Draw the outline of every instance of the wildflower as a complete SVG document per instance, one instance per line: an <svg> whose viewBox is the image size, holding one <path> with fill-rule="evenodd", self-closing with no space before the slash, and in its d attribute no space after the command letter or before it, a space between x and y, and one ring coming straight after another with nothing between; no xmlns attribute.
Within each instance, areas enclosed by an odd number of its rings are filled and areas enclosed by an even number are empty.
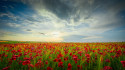
<svg viewBox="0 0 125 70"><path fill-rule="evenodd" d="M16 60L16 57L12 57L11 60Z"/></svg>
<svg viewBox="0 0 125 70"><path fill-rule="evenodd" d="M16 50L19 52L21 52L21 49L18 49L20 50Z"/></svg>
<svg viewBox="0 0 125 70"><path fill-rule="evenodd" d="M68 64L68 69L66 70L73 70L71 69L72 67L70 63L68 63Z"/></svg>
<svg viewBox="0 0 125 70"><path fill-rule="evenodd" d="M34 65L33 64L29 64L30 67L34 67Z"/></svg>
<svg viewBox="0 0 125 70"><path fill-rule="evenodd" d="M77 55L73 55L73 57L72 57L74 61L77 61L78 57Z"/></svg>
<svg viewBox="0 0 125 70"><path fill-rule="evenodd" d="M47 70L54 70L50 67L47 67Z"/></svg>
<svg viewBox="0 0 125 70"><path fill-rule="evenodd" d="M89 54L85 54L86 58L89 59L90 59L90 55Z"/></svg>
<svg viewBox="0 0 125 70"><path fill-rule="evenodd" d="M48 64L48 61L46 61L45 64Z"/></svg>
<svg viewBox="0 0 125 70"><path fill-rule="evenodd" d="M63 57L64 56L60 53L61 54L58 54L57 58Z"/></svg>
<svg viewBox="0 0 125 70"><path fill-rule="evenodd" d="M108 59L104 60L107 62L110 62L110 60Z"/></svg>
<svg viewBox="0 0 125 70"><path fill-rule="evenodd" d="M25 57L24 60L30 60L30 58Z"/></svg>
<svg viewBox="0 0 125 70"><path fill-rule="evenodd" d="M63 62L59 62L58 65L58 67L63 67Z"/></svg>
<svg viewBox="0 0 125 70"><path fill-rule="evenodd" d="M121 61L121 62L123 66L124 68L125 66L125 61Z"/></svg>
<svg viewBox="0 0 125 70"><path fill-rule="evenodd" d="M52 61L57 62L58 62L58 59L56 58Z"/></svg>
<svg viewBox="0 0 125 70"><path fill-rule="evenodd" d="M28 60L24 61L23 61L22 65L26 65L30 64L30 61Z"/></svg>
<svg viewBox="0 0 125 70"><path fill-rule="evenodd" d="M72 53L70 53L70 56L72 56Z"/></svg>
<svg viewBox="0 0 125 70"><path fill-rule="evenodd" d="M61 62L61 59L58 59L58 62Z"/></svg>
<svg viewBox="0 0 125 70"><path fill-rule="evenodd" d="M38 61L35 65L35 67L40 67L41 66L41 62L43 61Z"/></svg>
<svg viewBox="0 0 125 70"><path fill-rule="evenodd" d="M8 70L10 66L6 67L1 70Z"/></svg>
<svg viewBox="0 0 125 70"><path fill-rule="evenodd" d="M108 66L106 66L102 69L105 70L112 70L112 67Z"/></svg>
<svg viewBox="0 0 125 70"><path fill-rule="evenodd" d="M77 53L81 56L82 55L82 51L80 51Z"/></svg>
<svg viewBox="0 0 125 70"><path fill-rule="evenodd" d="M64 58L65 61L69 60L68 59L68 57Z"/></svg>
<svg viewBox="0 0 125 70"><path fill-rule="evenodd" d="M77 66L77 70L82 70L82 66L78 65Z"/></svg>
<svg viewBox="0 0 125 70"><path fill-rule="evenodd" d="M16 53L16 50L12 50L11 53Z"/></svg>

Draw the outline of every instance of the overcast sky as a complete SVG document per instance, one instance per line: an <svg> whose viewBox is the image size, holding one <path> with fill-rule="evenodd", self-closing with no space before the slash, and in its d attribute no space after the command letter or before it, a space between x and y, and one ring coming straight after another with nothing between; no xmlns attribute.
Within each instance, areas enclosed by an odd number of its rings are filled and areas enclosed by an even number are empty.
<svg viewBox="0 0 125 70"><path fill-rule="evenodd" d="M121 41L125 41L125 0L0 0L0 40L9 40L28 41L40 41L49 42L47 41L56 42L102 42Z"/></svg>

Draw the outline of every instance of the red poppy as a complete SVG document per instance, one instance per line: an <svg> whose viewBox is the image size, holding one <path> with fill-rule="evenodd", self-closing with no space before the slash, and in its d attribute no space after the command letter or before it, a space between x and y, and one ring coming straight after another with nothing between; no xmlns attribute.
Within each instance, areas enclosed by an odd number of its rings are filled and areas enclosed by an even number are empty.
<svg viewBox="0 0 125 70"><path fill-rule="evenodd" d="M16 53L16 50L12 50L11 53Z"/></svg>
<svg viewBox="0 0 125 70"><path fill-rule="evenodd" d="M30 61L28 60L24 61L23 61L22 65L26 65L30 64Z"/></svg>
<svg viewBox="0 0 125 70"><path fill-rule="evenodd" d="M124 68L125 66L125 61L121 61L121 62L123 66Z"/></svg>
<svg viewBox="0 0 125 70"><path fill-rule="evenodd" d="M81 56L82 55L82 51L80 51L77 53Z"/></svg>
<svg viewBox="0 0 125 70"><path fill-rule="evenodd" d="M21 49L18 49L20 50L16 50L19 52L21 52Z"/></svg>
<svg viewBox="0 0 125 70"><path fill-rule="evenodd" d="M74 61L77 61L78 60L78 56L77 55L73 55L72 57Z"/></svg>
<svg viewBox="0 0 125 70"><path fill-rule="evenodd" d="M59 59L58 58L58 62L61 62L63 60Z"/></svg>
<svg viewBox="0 0 125 70"><path fill-rule="evenodd" d="M57 58L63 57L64 56L60 53L61 54L58 54Z"/></svg>
<svg viewBox="0 0 125 70"><path fill-rule="evenodd" d="M16 60L16 57L12 57L11 60Z"/></svg>
<svg viewBox="0 0 125 70"><path fill-rule="evenodd" d="M72 67L72 66L69 62L68 64L68 69L66 70L73 70L71 69Z"/></svg>
<svg viewBox="0 0 125 70"><path fill-rule="evenodd" d="M82 66L78 65L77 66L77 70L82 70Z"/></svg>
<svg viewBox="0 0 125 70"><path fill-rule="evenodd" d="M104 60L107 62L110 62L110 60L108 59Z"/></svg>
<svg viewBox="0 0 125 70"><path fill-rule="evenodd" d="M68 57L65 57L64 60L67 61L68 59Z"/></svg>
<svg viewBox="0 0 125 70"><path fill-rule="evenodd" d="M46 61L45 64L48 64L48 61Z"/></svg>
<svg viewBox="0 0 125 70"><path fill-rule="evenodd" d="M72 56L72 53L70 53L70 56Z"/></svg>
<svg viewBox="0 0 125 70"><path fill-rule="evenodd" d="M34 65L32 64L28 65L31 67L34 67Z"/></svg>
<svg viewBox="0 0 125 70"><path fill-rule="evenodd" d="M112 70L112 67L108 66L106 66L102 69L105 70Z"/></svg>
<svg viewBox="0 0 125 70"><path fill-rule="evenodd" d="M47 70L54 70L50 67L47 67Z"/></svg>
<svg viewBox="0 0 125 70"><path fill-rule="evenodd" d="M43 61L38 61L35 65L35 67L40 67L41 66L41 62Z"/></svg>
<svg viewBox="0 0 125 70"><path fill-rule="evenodd" d="M86 58L89 59L90 59L90 55L89 54L85 54Z"/></svg>
<svg viewBox="0 0 125 70"><path fill-rule="evenodd" d="M10 66L6 67L1 70L8 70Z"/></svg>
<svg viewBox="0 0 125 70"><path fill-rule="evenodd" d="M58 62L58 59L56 58L52 61L57 62Z"/></svg>
<svg viewBox="0 0 125 70"><path fill-rule="evenodd" d="M58 65L58 67L63 67L63 62L59 62Z"/></svg>
<svg viewBox="0 0 125 70"><path fill-rule="evenodd" d="M18 64L21 64L23 62L20 60L19 59Z"/></svg>

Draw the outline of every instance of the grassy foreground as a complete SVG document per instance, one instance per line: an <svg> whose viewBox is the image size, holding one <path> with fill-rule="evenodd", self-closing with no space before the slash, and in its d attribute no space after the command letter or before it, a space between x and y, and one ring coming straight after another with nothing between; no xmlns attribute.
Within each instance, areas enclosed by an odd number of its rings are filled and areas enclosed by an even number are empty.
<svg viewBox="0 0 125 70"><path fill-rule="evenodd" d="M125 70L125 42L112 42L106 43L41 43L31 42L7 41L1 41L0 44L0 70Z"/></svg>

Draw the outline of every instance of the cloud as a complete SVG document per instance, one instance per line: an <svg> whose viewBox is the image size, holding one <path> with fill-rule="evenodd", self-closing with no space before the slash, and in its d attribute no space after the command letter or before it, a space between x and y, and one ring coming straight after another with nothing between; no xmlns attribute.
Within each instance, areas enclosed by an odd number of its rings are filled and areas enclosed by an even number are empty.
<svg viewBox="0 0 125 70"><path fill-rule="evenodd" d="M33 31L31 29L27 29L26 31Z"/></svg>
<svg viewBox="0 0 125 70"><path fill-rule="evenodd" d="M100 36L89 36L82 39L93 39L100 38L104 38Z"/></svg>
<svg viewBox="0 0 125 70"><path fill-rule="evenodd" d="M40 33L38 34L45 35L45 33L44 33Z"/></svg>
<svg viewBox="0 0 125 70"><path fill-rule="evenodd" d="M11 36L15 36L16 33L4 30L0 30L0 38L2 41L2 38L7 36L7 35Z"/></svg>
<svg viewBox="0 0 125 70"><path fill-rule="evenodd" d="M4 21L2 20L0 20L1 21L3 22L12 29L16 28L18 30L22 32L20 33L25 33L30 35L34 35L39 37L43 36L39 40L41 39L42 41L42 38L47 39L51 37L58 37L60 41L64 40L65 41L73 41L71 40L77 41L81 41L84 39L88 40L93 39L99 39L104 37L99 35L104 33L104 32L118 28L122 26L125 26L124 21L124 20L119 17L121 17L120 15L121 11L125 10L124 6L125 6L124 1L125 3L125 1L121 0L109 1L111 0L74 0L21 0L21 2L19 1L13 0L12 2L19 4L19 3L23 3L24 4L20 4L22 9L24 9L24 11L16 10L12 10L14 11L9 10L9 8L7 13L0 14L0 18L8 17L10 19L7 19ZM39 38L33 37L35 40ZM13 8L14 9L16 7L12 6ZM30 40L32 39L28 38L26 39L30 39ZM12 13L14 12L16 12L16 13ZM6 22L5 22L6 20L8 21ZM10 6L5 6L8 7ZM57 34L52 34L55 33Z"/></svg>
<svg viewBox="0 0 125 70"><path fill-rule="evenodd" d="M14 28L21 27L21 25L16 23L7 23L7 25Z"/></svg>

